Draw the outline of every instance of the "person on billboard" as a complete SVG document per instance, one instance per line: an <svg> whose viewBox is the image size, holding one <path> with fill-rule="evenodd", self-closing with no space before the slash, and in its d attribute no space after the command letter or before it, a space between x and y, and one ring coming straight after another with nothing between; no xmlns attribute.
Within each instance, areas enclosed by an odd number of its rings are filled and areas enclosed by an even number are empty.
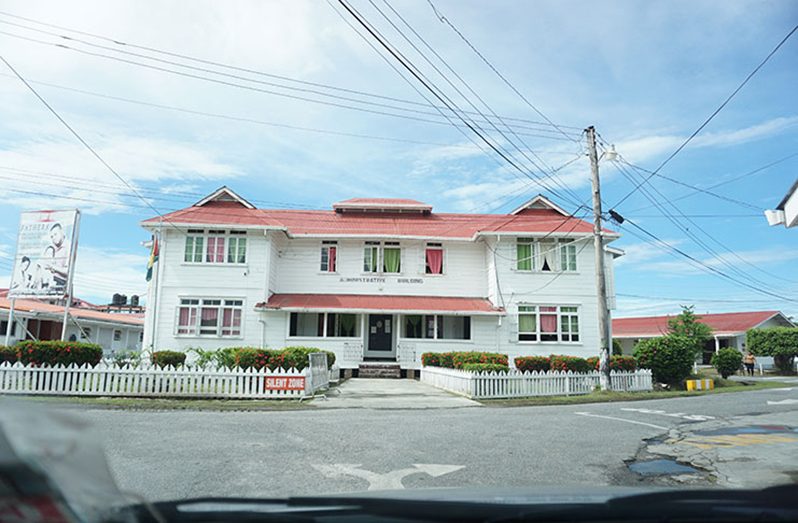
<svg viewBox="0 0 798 523"><path fill-rule="evenodd" d="M65 287L68 277L69 249L69 245L66 241L66 236L60 223L56 223L50 228L49 237L51 244L45 248L39 261L39 265L43 274L40 275L39 282L40 289L48 288L48 293L53 294L57 293Z"/></svg>
<svg viewBox="0 0 798 523"><path fill-rule="evenodd" d="M33 288L33 275L30 271L31 259L27 256L23 256L20 261L19 272L16 278L13 278L13 284L12 289L17 290L27 290Z"/></svg>

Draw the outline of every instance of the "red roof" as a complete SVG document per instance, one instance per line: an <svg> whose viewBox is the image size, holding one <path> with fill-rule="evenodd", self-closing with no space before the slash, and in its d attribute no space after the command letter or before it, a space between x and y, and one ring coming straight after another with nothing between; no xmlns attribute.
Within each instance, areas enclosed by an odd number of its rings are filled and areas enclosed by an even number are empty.
<svg viewBox="0 0 798 523"><path fill-rule="evenodd" d="M144 325L144 319L130 314L109 313L86 309L70 307L70 316L92 320L97 320L110 322L123 323L134 325ZM37 301L16 299L14 307L15 312L21 312L44 313L59 318L63 317L64 311L64 306L50 304ZM11 300L7 298L0 298L0 309L10 309L11 304Z"/></svg>
<svg viewBox="0 0 798 523"><path fill-rule="evenodd" d="M494 307L489 300L482 298L454 297L398 296L374 295L342 295L320 294L275 294L270 297L268 302L257 304L255 308L276 309L372 311L433 313L440 312L473 313L471 314L502 313L502 309Z"/></svg>
<svg viewBox="0 0 798 523"><path fill-rule="evenodd" d="M707 324L714 329L713 334L720 335L729 335L742 333L749 329L754 328L781 312L777 311L759 311L757 312L748 312L701 315L699 322ZM651 337L660 336L668 333L668 320L675 316L657 316L653 317L621 318L612 320L612 337Z"/></svg>
<svg viewBox="0 0 798 523"><path fill-rule="evenodd" d="M199 207L194 206L164 215L163 221L168 223L209 227L214 226L255 226L284 229L294 236L308 235L312 236L323 235L400 236L412 237L472 239L478 232L493 233L545 234L549 232L587 234L592 233L592 223L565 216L552 209L529 209L517 215L432 213L426 214L403 214L337 213L333 211L249 209L234 202L221 202L213 201ZM142 225L156 225L159 221L158 217L143 221Z"/></svg>

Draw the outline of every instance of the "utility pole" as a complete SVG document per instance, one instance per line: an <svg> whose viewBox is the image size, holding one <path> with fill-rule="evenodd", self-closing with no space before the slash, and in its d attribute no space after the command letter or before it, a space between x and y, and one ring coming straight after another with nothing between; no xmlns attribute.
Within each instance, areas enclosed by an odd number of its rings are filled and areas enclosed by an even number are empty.
<svg viewBox="0 0 798 523"><path fill-rule="evenodd" d="M605 258L601 219L601 204L599 170L598 166L599 162L596 146L595 131L594 127L590 125L586 130L591 171L593 210L593 227L597 289L598 309L598 318L600 334L600 351L599 358L600 384L602 390L611 390L611 384L609 360L611 339L610 334L611 330L607 294L605 272Z"/></svg>

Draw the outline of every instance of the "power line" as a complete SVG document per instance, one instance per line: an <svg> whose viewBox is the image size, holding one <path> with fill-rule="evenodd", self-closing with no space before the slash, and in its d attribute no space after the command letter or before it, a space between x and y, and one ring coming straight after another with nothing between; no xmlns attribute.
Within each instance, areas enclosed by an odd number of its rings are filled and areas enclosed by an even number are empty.
<svg viewBox="0 0 798 523"><path fill-rule="evenodd" d="M711 185L705 189L710 190L718 187L732 183L767 169L773 166L798 156L798 152L796 152L766 165L724 181ZM696 192L687 193L675 198L671 199L672 202L680 201L696 194ZM654 205L648 205L627 212L634 216L636 212L654 207Z"/></svg>
<svg viewBox="0 0 798 523"><path fill-rule="evenodd" d="M772 303L772 299L720 299L698 298L683 298L655 296L651 296L623 293L616 293L616 296L623 297L627 297L651 300L668 300L678 302L706 302L729 303L746 303L757 302Z"/></svg>
<svg viewBox="0 0 798 523"><path fill-rule="evenodd" d="M343 0L337 0L363 28L397 61L420 83L442 103L448 107L475 135L505 161L524 176L537 183L546 186L543 182L534 178L484 136L474 125L464 118L464 116L451 107L450 102L445 99L445 95L441 94L428 83L415 68L411 66L401 53L392 49L378 33L351 7ZM557 192L549 188L547 189L556 195ZM579 204L578 199L576 204Z"/></svg>
<svg viewBox="0 0 798 523"><path fill-rule="evenodd" d="M303 80L232 65L220 62L168 51L148 46L140 45L118 39L70 28L0 11L2 15L40 25L106 41L119 46L133 48L163 55L227 69L266 77L299 84L343 92L417 106L428 107L425 103L358 90ZM541 122L527 119L510 117L503 117L503 119L538 125L555 125L550 122ZM20 24L15 24L3 20L2 23L39 32L45 32ZM570 126L560 124L556 127L580 131L582 127ZM67 36L56 35L65 39L78 40ZM86 45L97 45L88 43ZM49 32L45 34L54 34Z"/></svg>
<svg viewBox="0 0 798 523"><path fill-rule="evenodd" d="M617 203L612 208L616 208L638 190L642 185L646 183L656 174L673 158L707 125L729 102L748 82L798 29L798 25L796 25L779 43L751 73L746 78L704 122L687 140L683 143L655 170Z"/></svg>

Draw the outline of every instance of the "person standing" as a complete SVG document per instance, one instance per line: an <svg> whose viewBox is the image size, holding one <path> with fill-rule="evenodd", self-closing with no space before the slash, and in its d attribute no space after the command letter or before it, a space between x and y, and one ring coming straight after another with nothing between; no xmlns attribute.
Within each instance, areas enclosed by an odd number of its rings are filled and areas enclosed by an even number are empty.
<svg viewBox="0 0 798 523"><path fill-rule="evenodd" d="M754 367L757 361L754 355L748 350L743 358L743 362L745 369L746 374L750 376L754 376Z"/></svg>

